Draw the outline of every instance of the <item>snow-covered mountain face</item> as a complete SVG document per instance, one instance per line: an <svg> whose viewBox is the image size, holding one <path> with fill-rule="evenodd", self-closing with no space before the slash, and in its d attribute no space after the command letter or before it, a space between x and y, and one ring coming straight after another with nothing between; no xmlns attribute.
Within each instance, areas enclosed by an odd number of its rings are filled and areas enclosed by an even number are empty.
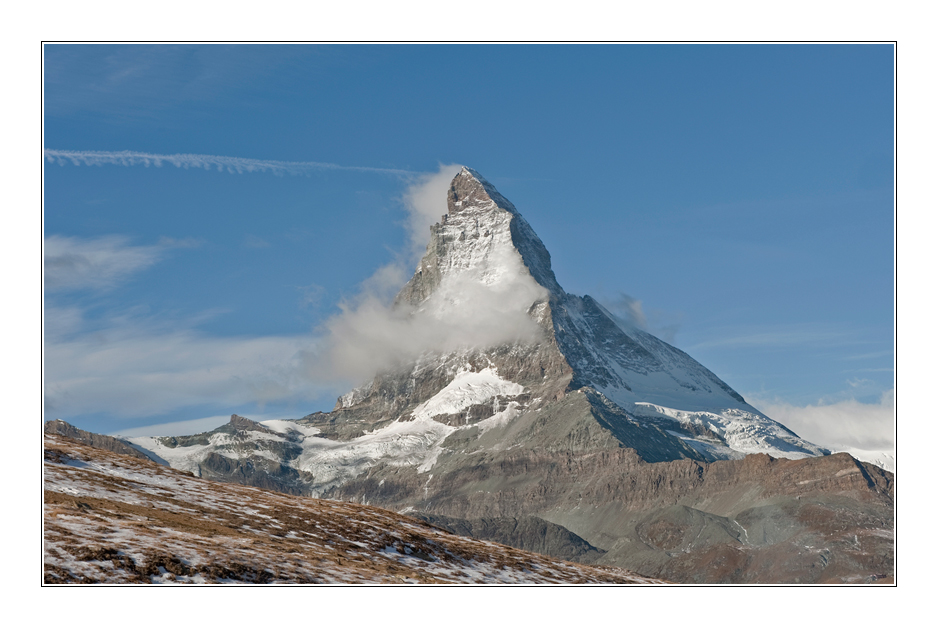
<svg viewBox="0 0 938 628"><path fill-rule="evenodd" d="M428 321L442 321L449 334L413 363L385 373L339 399L332 413L315 413L293 423L258 424L233 416L232 423L211 433L177 439L130 439L137 445L185 470L303 493L322 494L376 468L407 469L420 476L472 466L471 456L520 448L553 451L595 451L624 447L633 449L647 463L688 458L704 461L740 458L753 452L794 459L830 453L800 438L746 403L738 393L685 353L647 333L618 320L591 297L567 294L556 281L548 251L518 210L478 173L464 167L452 182L447 197L448 213L433 227L425 255L395 301L399 310ZM259 477L277 478L273 485Z"/></svg>
<svg viewBox="0 0 938 628"><path fill-rule="evenodd" d="M592 298L569 295L559 285L552 270L549 252L515 207L478 173L464 167L453 181L448 196L448 213L431 230L431 242L412 279L397 298L418 308L440 308L441 302L471 313L474 296L485 291L468 287L488 286L491 298L474 300L485 302L510 294L511 301L507 309L517 315L523 308L544 334L535 342L516 342L516 346L541 347L531 367L538 363L551 389L526 380L525 386L538 390L541 399L561 397L567 391L587 387L597 391L642 422L659 425L685 441L707 459L732 458L758 452L792 458L828 453L761 414L725 383L685 353L643 331L619 321ZM347 408L363 400L363 391L340 402ZM525 373L512 373L518 383ZM419 366L410 374L416 378L420 373ZM556 368L543 368L545 360Z"/></svg>

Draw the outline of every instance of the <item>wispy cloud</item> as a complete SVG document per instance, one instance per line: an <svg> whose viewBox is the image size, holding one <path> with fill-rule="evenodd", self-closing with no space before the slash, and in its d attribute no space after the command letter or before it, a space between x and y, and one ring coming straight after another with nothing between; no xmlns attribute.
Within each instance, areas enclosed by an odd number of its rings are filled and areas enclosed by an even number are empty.
<svg viewBox="0 0 938 628"><path fill-rule="evenodd" d="M46 283L52 294L47 296L44 315L45 405L50 418L67 418L84 414L103 413L127 418L156 416L194 406L235 407L251 403L289 402L316 399L324 390L306 377L298 359L317 340L311 336L213 337L193 329L200 323L199 317L172 321L148 318L145 308L129 308L119 312L111 311L102 318L85 316L86 310L74 304L59 305L66 291L84 288L96 290L110 289L159 261L167 248L189 245L189 240L163 240L156 246L133 246L121 235L90 239L53 236L46 239Z"/></svg>
<svg viewBox="0 0 938 628"><path fill-rule="evenodd" d="M252 249L265 248L270 247L270 243L266 240L257 236L251 235L250 234L244 237L243 247Z"/></svg>
<svg viewBox="0 0 938 628"><path fill-rule="evenodd" d="M266 172L278 175L301 175L324 170L340 170L370 172L403 176L414 176L422 173L407 170L358 166L346 166L323 162L295 162L197 154L155 154L132 151L74 151L46 149L43 154L49 163L95 166L109 165L128 166L161 167L165 164L181 168L199 168L239 174L245 173Z"/></svg>
<svg viewBox="0 0 938 628"><path fill-rule="evenodd" d="M126 237L114 235L88 239L53 235L45 238L44 268L45 272L45 288L52 291L82 289L109 289L136 273L156 263L171 244L140 246L131 245Z"/></svg>
<svg viewBox="0 0 938 628"><path fill-rule="evenodd" d="M621 291L616 297L599 297L600 304L606 308L607 312L624 325L637 328L657 336L669 343L674 343L680 325L674 322L666 323L662 320L667 316L662 312L658 311L651 311L650 316L646 314L641 300L635 298Z"/></svg>
<svg viewBox="0 0 938 628"><path fill-rule="evenodd" d="M773 328L755 330L745 333L729 335L698 343L688 348L692 350L707 349L718 347L787 347L808 345L821 346L840 346L858 343L856 331L807 326L781 326Z"/></svg>
<svg viewBox="0 0 938 628"><path fill-rule="evenodd" d="M894 353L892 350L884 350L856 355L844 356L841 360L865 360L886 357L892 357Z"/></svg>
<svg viewBox="0 0 938 628"><path fill-rule="evenodd" d="M210 404L219 407L234 407L244 404L314 399L324 391L316 389L314 383L303 377L297 362L299 352L309 346L312 338L280 336L260 337L210 337L192 330L155 330L137 320L100 330L85 332L67 340L54 339L45 346L46 406L47 415L54 418L101 412L128 418L160 415L182 408Z"/></svg>

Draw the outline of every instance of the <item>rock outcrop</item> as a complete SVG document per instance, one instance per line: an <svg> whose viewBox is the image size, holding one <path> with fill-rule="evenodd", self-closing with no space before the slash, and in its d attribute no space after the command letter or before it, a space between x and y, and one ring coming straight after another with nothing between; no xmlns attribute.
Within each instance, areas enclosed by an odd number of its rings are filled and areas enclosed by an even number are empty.
<svg viewBox="0 0 938 628"><path fill-rule="evenodd" d="M116 453L149 460L155 458L148 455L139 449L122 440L109 436L86 431L78 428L62 420L51 420L44 423L44 434L59 434L96 448L102 449Z"/></svg>

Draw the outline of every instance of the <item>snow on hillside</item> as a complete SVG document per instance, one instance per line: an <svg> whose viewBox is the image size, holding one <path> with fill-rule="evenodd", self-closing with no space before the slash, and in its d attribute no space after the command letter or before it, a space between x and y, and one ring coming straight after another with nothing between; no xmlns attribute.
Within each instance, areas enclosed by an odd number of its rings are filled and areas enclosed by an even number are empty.
<svg viewBox="0 0 938 628"><path fill-rule="evenodd" d="M242 431L237 434L215 433L207 435L207 444L174 445L166 439L151 437L134 437L126 440L153 453L174 468L200 475L200 463L211 451L235 459L259 456L312 474L315 478L313 494L319 494L360 475L381 461L396 466L415 466L420 474L430 471L442 451L442 442L452 433L469 425L453 426L437 421L434 416L457 414L479 404L492 403L493 415L477 424L481 433L508 422L520 413L519 403L512 401L499 401L521 394L524 390L523 386L500 377L494 367L473 372L464 367L450 383L430 399L416 407L409 418L398 419L388 425L348 441L331 440L317 437L319 429L281 420L263 421L262 425L276 432ZM264 443L282 443L288 440L303 449L295 459L284 461L268 448ZM246 441L254 444L246 448Z"/></svg>
<svg viewBox="0 0 938 628"><path fill-rule="evenodd" d="M777 457L795 459L825 454L825 450L797 436L780 424L760 413L714 374L687 354L651 335L618 320L592 298L567 295L555 318L559 323L558 341L582 382L593 387L639 420L648 419L658 423L671 421L683 428L689 428L693 436L677 434L691 446L712 458L732 459L753 453L764 453Z"/></svg>

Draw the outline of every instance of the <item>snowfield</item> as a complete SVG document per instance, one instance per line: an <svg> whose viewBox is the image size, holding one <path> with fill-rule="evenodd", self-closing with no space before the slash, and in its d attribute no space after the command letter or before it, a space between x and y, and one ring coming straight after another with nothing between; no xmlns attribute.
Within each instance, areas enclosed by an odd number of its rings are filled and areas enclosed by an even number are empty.
<svg viewBox="0 0 938 628"><path fill-rule="evenodd" d="M523 386L498 377L497 369L489 367L477 373L462 369L450 383L430 399L416 407L413 412L414 418L418 420L449 414L456 414L472 406L485 403L498 396L517 396L525 390ZM493 412L497 413L499 409L495 407Z"/></svg>
<svg viewBox="0 0 938 628"><path fill-rule="evenodd" d="M282 420L265 421L260 423L278 434L248 431L235 435L215 433L208 436L209 443L186 446L170 446L165 439L157 437L132 437L127 441L154 454L174 468L200 475L200 463L211 451L232 459L260 457L312 474L316 481L311 491L316 496L364 473L370 468L382 462L395 466L414 466L420 474L429 472L442 452L442 442L454 432L473 425L451 426L438 421L434 417L457 414L479 404L492 403L492 416L475 424L480 435L493 428L505 425L521 413L520 404L507 399L524 393L524 386L501 378L495 368L490 367L475 373L463 367L450 383L430 399L416 407L411 414L379 429L348 441L339 441L316 437L320 429ZM295 459L284 461L266 447L264 443L285 442L288 438L303 449ZM243 446L245 440L253 441L256 446L249 448Z"/></svg>

